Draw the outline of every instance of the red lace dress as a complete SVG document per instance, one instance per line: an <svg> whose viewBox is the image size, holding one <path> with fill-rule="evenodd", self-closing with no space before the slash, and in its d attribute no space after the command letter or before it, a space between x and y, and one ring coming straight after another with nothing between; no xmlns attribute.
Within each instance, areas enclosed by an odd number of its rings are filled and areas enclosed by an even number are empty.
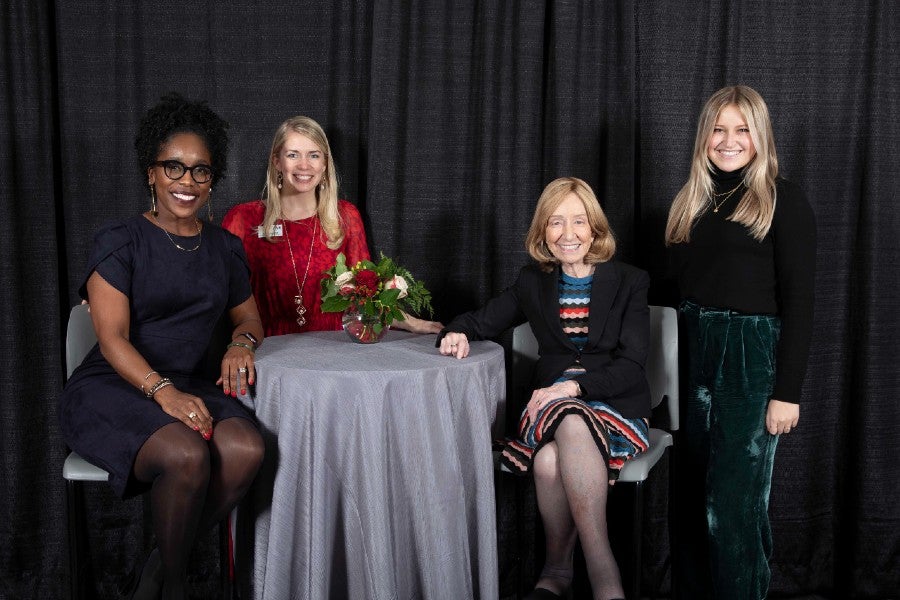
<svg viewBox="0 0 900 600"><path fill-rule="evenodd" d="M223 219L223 227L238 236L242 241L251 271L251 284L267 336L313 331L341 329L341 313L321 313L321 280L324 272L333 266L339 253L345 253L347 265L370 258L363 224L358 210L347 201L339 200L339 213L345 236L340 248L332 250L325 245L327 241L317 217L294 221L277 220L284 234L269 241L258 234L265 210L264 203L258 200L234 206ZM298 279L302 286L306 322L302 327L297 324L298 315L294 298L297 294ZM290 237L290 249L285 236ZM312 235L315 226L315 240Z"/></svg>

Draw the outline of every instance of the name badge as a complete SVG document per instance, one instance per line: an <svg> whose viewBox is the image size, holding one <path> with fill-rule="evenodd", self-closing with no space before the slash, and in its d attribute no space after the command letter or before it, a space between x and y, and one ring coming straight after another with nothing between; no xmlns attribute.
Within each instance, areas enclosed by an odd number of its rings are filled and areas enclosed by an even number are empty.
<svg viewBox="0 0 900 600"><path fill-rule="evenodd" d="M281 237L283 234L283 226L280 224L275 224L271 229L271 237ZM265 237L264 229L262 225L257 227L257 234L260 239Z"/></svg>

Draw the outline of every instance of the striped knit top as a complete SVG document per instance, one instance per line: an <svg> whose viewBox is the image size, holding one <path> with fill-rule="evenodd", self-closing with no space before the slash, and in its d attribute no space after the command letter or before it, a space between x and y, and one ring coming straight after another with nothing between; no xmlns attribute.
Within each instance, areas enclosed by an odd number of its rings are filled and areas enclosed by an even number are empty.
<svg viewBox="0 0 900 600"><path fill-rule="evenodd" d="M588 324L590 297L593 275L579 278L570 276L560 271L560 277L558 286L559 292L560 316L561 325L564 332L578 349L582 350L588 341ZM569 367L560 377L557 381L565 381L585 372L584 367L577 363Z"/></svg>

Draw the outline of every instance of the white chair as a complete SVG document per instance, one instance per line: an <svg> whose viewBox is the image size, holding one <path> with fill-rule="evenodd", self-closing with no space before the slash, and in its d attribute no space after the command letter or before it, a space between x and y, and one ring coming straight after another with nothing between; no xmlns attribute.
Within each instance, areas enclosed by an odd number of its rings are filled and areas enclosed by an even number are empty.
<svg viewBox="0 0 900 600"><path fill-rule="evenodd" d="M83 576L89 563L89 554L87 550L87 531L84 501L83 482L103 482L108 480L108 472L88 462L72 451L65 460L63 467L63 476L66 481L68 542L70 587L70 598L81 599L86 597L85 588L86 582ZM72 308L67 328L65 349L66 367L66 377L69 378L76 367L80 364L96 342L96 337L87 305L79 305Z"/></svg>
<svg viewBox="0 0 900 600"><path fill-rule="evenodd" d="M678 322L676 309L670 307L650 306L650 343L645 371L651 392L651 407L655 408L664 401L667 405L670 430L675 431L679 428L678 359ZM673 444L672 433L661 429L649 428L649 447L647 451L626 462L616 485L626 484L634 486L634 495L631 536L632 548L628 581L624 582L628 599L640 599L641 563L641 546L643 507L643 485L653 467ZM522 398L530 383L532 367L538 356L538 344L529 324L525 323L513 329L511 364L511 383L510 398Z"/></svg>
<svg viewBox="0 0 900 600"><path fill-rule="evenodd" d="M70 586L70 596L73 600L87 598L85 575L90 574L87 546L87 530L83 482L108 482L108 472L90 463L74 452L70 452L63 465L63 476L66 481L68 541ZM65 350L67 380L97 342L95 331L87 305L76 305L71 311L67 328ZM230 532L227 518L220 528L220 542L222 581L222 598L230 598L232 593L232 577L230 549Z"/></svg>

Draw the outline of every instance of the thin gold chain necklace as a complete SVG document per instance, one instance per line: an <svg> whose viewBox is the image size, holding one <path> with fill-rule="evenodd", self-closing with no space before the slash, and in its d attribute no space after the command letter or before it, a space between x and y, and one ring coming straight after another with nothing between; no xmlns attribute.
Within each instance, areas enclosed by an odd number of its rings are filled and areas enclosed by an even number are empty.
<svg viewBox="0 0 900 600"><path fill-rule="evenodd" d="M288 220L283 218L282 223L284 230L284 234L287 240L293 270L297 287L297 294L293 299L298 317L295 322L301 327L306 324L305 314L307 311L303 302L302 289L306 282L311 262L311 257L317 232L318 218L316 217L314 223L307 263L302 284L300 283L295 262L289 233L287 229Z"/></svg>
<svg viewBox="0 0 900 600"><path fill-rule="evenodd" d="M714 208L713 212L718 213L721 206L744 184L742 180L736 187L727 192L718 193L714 193L713 196L712 201ZM718 202L716 202L716 198L721 197L719 196L724 196L724 198Z"/></svg>
<svg viewBox="0 0 900 600"><path fill-rule="evenodd" d="M197 244L194 248L185 248L177 243L165 227L163 227L157 216L154 213L153 217L160 229L162 229L172 244L179 250L187 252L193 252L199 249L202 243L202 231L199 220L195 218L195 224L199 238Z"/></svg>

